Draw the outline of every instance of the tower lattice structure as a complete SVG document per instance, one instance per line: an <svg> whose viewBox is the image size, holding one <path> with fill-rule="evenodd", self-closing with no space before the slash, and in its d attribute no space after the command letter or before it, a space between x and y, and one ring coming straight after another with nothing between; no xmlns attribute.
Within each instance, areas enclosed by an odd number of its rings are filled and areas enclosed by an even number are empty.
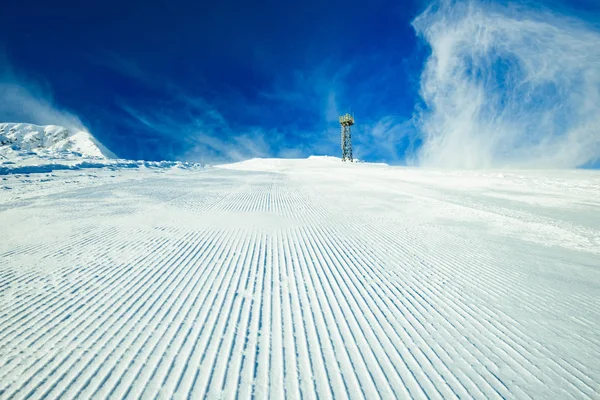
<svg viewBox="0 0 600 400"><path fill-rule="evenodd" d="M341 143L342 157L342 161L348 161L353 162L352 148L351 133L351 126L354 125L354 117L348 113L339 117L339 121L341 126Z"/></svg>

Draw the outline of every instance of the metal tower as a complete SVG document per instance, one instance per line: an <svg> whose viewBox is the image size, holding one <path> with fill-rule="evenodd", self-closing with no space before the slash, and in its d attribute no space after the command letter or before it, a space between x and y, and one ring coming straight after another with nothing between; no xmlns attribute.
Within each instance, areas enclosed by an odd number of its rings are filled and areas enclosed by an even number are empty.
<svg viewBox="0 0 600 400"><path fill-rule="evenodd" d="M342 157L342 161L348 161L353 162L352 148L351 137L351 131L350 127L354 124L354 117L347 113L347 114L339 117L339 121L341 126L341 143Z"/></svg>

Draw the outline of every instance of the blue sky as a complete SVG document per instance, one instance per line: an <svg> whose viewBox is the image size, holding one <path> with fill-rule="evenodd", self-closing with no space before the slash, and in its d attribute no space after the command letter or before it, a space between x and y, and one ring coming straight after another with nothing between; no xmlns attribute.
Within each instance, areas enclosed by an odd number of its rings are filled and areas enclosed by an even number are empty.
<svg viewBox="0 0 600 400"><path fill-rule="evenodd" d="M437 37L427 37L428 28L441 20L437 17L426 20L427 27L413 27L412 23L430 4L425 1L310 1L298 2L264 1L248 3L230 0L212 3L193 1L123 1L85 2L60 0L53 2L24 0L3 5L3 27L0 39L1 77L27 92L23 97L41 99L52 112L34 112L25 100L0 109L0 120L24 121L42 124L59 123L65 114L77 120L120 157L151 160L172 159L217 163L256 157L305 157L312 154L339 155L338 114L353 111L357 120L353 138L356 156L366 160L405 164L424 142L444 130L431 123L447 99L426 99L423 75ZM600 7L590 0L581 0L568 6L555 2L534 6L558 15L578 15L594 32ZM439 159L454 149L430 147ZM493 2L478 2L484 12L493 12ZM456 6L442 16L454 18Z"/></svg>
<svg viewBox="0 0 600 400"><path fill-rule="evenodd" d="M60 0L56 2L13 2L3 6L4 24L2 39L7 60L16 74L35 82L53 97L53 103L74 113L95 136L120 156L128 158L160 159L171 158L205 161L238 159L253 156L307 156L314 153L337 155L339 146L337 114L352 110L359 123L355 140L358 153L370 159L394 158L401 143L385 144L395 148L376 152L369 143L361 144L360 130L369 129L383 118L409 119L417 96L419 71L425 54L423 46L418 43L410 22L423 8L422 4L385 1L358 3L311 1L299 2L263 1L247 3L232 0L211 3L194 1L128 1L93 3Z"/></svg>

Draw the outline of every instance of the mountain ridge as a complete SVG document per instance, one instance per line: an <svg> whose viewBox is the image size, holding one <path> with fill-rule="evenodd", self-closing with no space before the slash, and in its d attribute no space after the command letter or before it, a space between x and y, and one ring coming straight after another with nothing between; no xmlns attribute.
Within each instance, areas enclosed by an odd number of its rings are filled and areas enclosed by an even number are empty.
<svg viewBox="0 0 600 400"><path fill-rule="evenodd" d="M0 148L4 148L9 147L13 150L20 151L27 151L37 153L71 153L85 157L103 158L104 159L116 158L115 154L106 147L91 134L85 131L56 125L39 125L27 123L12 123L4 122L0 124Z"/></svg>

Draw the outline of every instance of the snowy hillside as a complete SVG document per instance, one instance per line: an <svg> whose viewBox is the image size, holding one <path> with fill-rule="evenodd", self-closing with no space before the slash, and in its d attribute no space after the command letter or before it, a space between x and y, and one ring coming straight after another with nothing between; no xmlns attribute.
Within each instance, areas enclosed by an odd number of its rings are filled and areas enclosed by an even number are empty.
<svg viewBox="0 0 600 400"><path fill-rule="evenodd" d="M346 163L330 157L299 160L252 160L219 168L193 169L93 169L0 177L0 226L5 228L0 245L0 399L26 398L103 399L137 398L282 399L401 399L414 398L539 399L600 398L600 174L596 171L442 171Z"/></svg>
<svg viewBox="0 0 600 400"><path fill-rule="evenodd" d="M12 174L46 174L63 170L71 170L106 169L110 170L137 169L149 169L158 171L172 169L203 169L207 166L193 163L174 161L142 161L118 159L89 133L81 131L72 131L63 127L51 125L45 126L40 126L29 124L0 123L0 176Z"/></svg>
<svg viewBox="0 0 600 400"><path fill-rule="evenodd" d="M50 154L73 153L85 157L108 158L114 158L113 154L90 134L83 131L71 130L64 127L52 125L41 126L23 123L0 123L0 150L4 156L8 156L20 151L29 152L33 152L37 154Z"/></svg>

